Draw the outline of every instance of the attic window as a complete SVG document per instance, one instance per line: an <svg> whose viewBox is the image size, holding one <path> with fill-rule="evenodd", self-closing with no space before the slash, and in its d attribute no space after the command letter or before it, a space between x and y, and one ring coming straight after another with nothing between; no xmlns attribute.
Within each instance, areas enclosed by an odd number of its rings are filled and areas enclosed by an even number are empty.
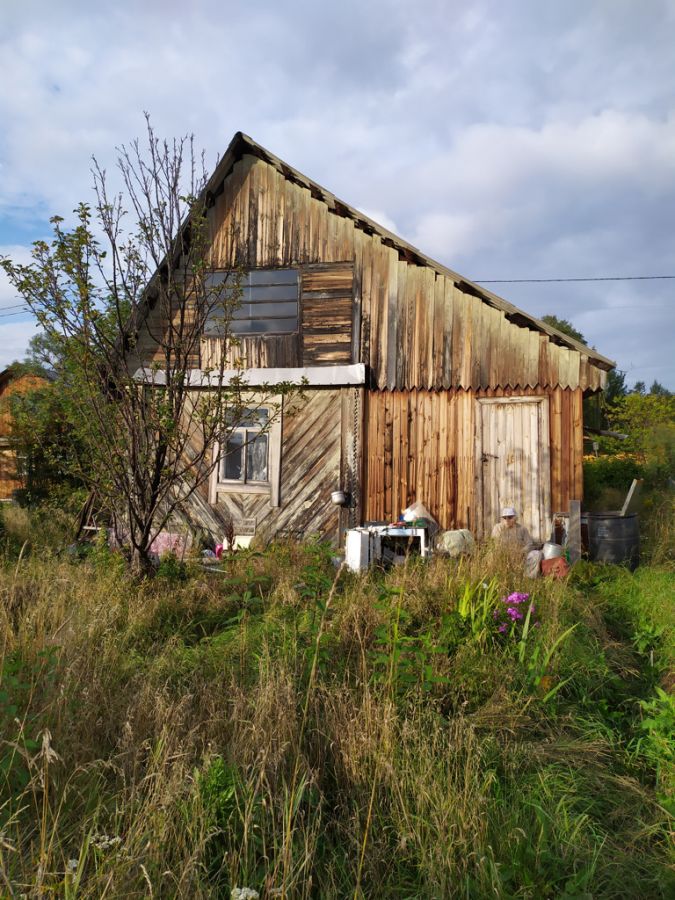
<svg viewBox="0 0 675 900"><path fill-rule="evenodd" d="M248 336L297 333L298 329L299 278L297 269L256 269L244 274L239 281L239 293L238 302L232 311L229 326L230 334ZM236 295L236 274L222 271L211 274L208 280L211 287L226 283L226 290ZM223 330L222 324L223 312L214 312L207 323L205 334L217 337Z"/></svg>

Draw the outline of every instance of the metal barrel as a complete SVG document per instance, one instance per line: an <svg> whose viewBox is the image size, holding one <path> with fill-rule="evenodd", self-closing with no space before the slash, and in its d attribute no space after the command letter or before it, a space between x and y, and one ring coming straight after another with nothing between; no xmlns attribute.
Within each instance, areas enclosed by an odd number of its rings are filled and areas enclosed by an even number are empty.
<svg viewBox="0 0 675 900"><path fill-rule="evenodd" d="M634 514L623 516L618 512L587 513L588 527L588 547L590 560L596 561L620 564L627 563L630 569L634 570L639 564L639 533L638 516Z"/></svg>

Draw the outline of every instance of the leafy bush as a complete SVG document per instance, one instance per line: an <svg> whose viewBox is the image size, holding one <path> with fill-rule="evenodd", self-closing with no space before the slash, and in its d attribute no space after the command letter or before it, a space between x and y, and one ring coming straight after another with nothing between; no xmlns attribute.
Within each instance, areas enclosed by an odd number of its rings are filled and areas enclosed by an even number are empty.
<svg viewBox="0 0 675 900"><path fill-rule="evenodd" d="M584 458L583 472L584 486L584 501L586 506L593 508L609 487L625 495L634 479L644 479L646 475L645 465L638 461L636 457L626 454L609 456L589 457Z"/></svg>

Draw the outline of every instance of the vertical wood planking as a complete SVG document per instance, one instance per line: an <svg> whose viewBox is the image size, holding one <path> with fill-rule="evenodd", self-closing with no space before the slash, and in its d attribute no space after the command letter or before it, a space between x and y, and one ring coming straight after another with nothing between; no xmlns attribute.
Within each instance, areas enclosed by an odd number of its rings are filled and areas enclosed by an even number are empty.
<svg viewBox="0 0 675 900"><path fill-rule="evenodd" d="M385 469L384 474L383 511L391 510L395 500L400 464L400 451L401 439L400 424L394 408L395 395L386 393L383 397L384 402L383 407L384 415L382 424L384 453L383 451Z"/></svg>
<svg viewBox="0 0 675 900"><path fill-rule="evenodd" d="M469 527L489 532L492 522L482 522L481 497L486 510L498 509L505 503L516 502L531 511L532 527L545 536L550 512L561 508L563 471L567 467L569 485L580 485L581 465L574 469L575 450L562 434L563 392L530 389L527 395L542 398L543 403L515 403L509 405L516 411L511 418L499 410L492 418L483 410L489 405L477 403L482 397L523 396L516 391L492 389L488 391L370 391L368 397L369 414L367 459L369 494L365 502L371 518L392 520L414 498L422 500L444 528ZM483 445L521 449L510 464L512 470L507 480L498 485L494 478L483 486L480 452ZM567 392L569 401L580 414L582 394ZM581 433L580 423L568 432L579 442ZM541 468L538 472L531 461L537 459ZM387 487L378 494L379 483Z"/></svg>
<svg viewBox="0 0 675 900"><path fill-rule="evenodd" d="M423 391L425 411L425 443L422 449L422 455L427 459L427 470L425 474L424 497L428 498L424 502L432 502L434 497L438 506L440 506L439 481L439 467L440 463L439 450L439 441L440 423L438 411L434 409L434 401L438 396L428 391ZM430 447L430 453L426 453L426 446Z"/></svg>
<svg viewBox="0 0 675 900"><path fill-rule="evenodd" d="M352 329L351 362L356 363L360 361L362 314L362 288L363 266L363 247L362 232L356 231L354 235L354 271L353 294Z"/></svg>
<svg viewBox="0 0 675 900"><path fill-rule="evenodd" d="M214 263L225 268L235 264L264 266L353 260L358 251L362 260L360 346L352 350L352 358L370 362L378 387L435 389L459 386L476 390L499 386L524 388L538 386L600 389L606 374L575 350L553 344L548 336L508 321L502 311L456 288L451 276L426 265L398 260L398 249L383 245L381 235L366 235L350 216L336 214L331 200L312 196L308 186L289 181L275 166L247 153L233 167L209 215L213 234L212 255ZM383 311L377 294L383 282L387 284ZM366 272L372 277L370 294L365 289ZM403 289L392 292L393 284L400 282ZM396 277L392 277L394 256L397 262Z"/></svg>
<svg viewBox="0 0 675 900"><path fill-rule="evenodd" d="M550 432L551 454L551 483L552 503L555 511L561 511L566 508L563 504L562 487L562 468L563 464L562 443L562 392L560 388L555 388L550 395Z"/></svg>
<svg viewBox="0 0 675 900"><path fill-rule="evenodd" d="M371 239L362 232L358 232L358 238L362 248L360 262L362 274L361 289L361 341L358 355L355 361L370 362L367 355L371 345L371 309L372 287L372 255L370 251Z"/></svg>
<svg viewBox="0 0 675 900"><path fill-rule="evenodd" d="M364 260L364 266L369 265L370 271L370 290L368 298L368 303L370 322L370 336L368 348L369 356L368 360L378 387L386 387L386 367L384 371L384 376L379 354L380 344L379 338L382 327L382 315L384 311L381 301L382 283L381 260L381 246L372 236L368 243L368 253Z"/></svg>
<svg viewBox="0 0 675 900"><path fill-rule="evenodd" d="M402 364L401 355L397 351L401 338L400 310L402 302L401 293L405 294L405 269L399 270L398 256L391 248L383 247L384 255L384 264L386 275L386 293L384 294L386 306L386 318L381 327L380 337L381 357L387 387L394 389L397 385L402 383L400 368ZM400 270L402 277L398 278Z"/></svg>
<svg viewBox="0 0 675 900"><path fill-rule="evenodd" d="M376 461L378 469L377 482L377 508L378 512L375 518L380 518L384 517L385 503L385 471L386 467L384 463L384 445L386 429L385 422L385 411L383 403L378 403L377 408L377 416L372 420L375 427L375 433L373 437L372 446L376 448Z"/></svg>
<svg viewBox="0 0 675 900"><path fill-rule="evenodd" d="M542 500L542 516L546 532L541 534L542 538L549 538L548 530L552 523L552 519L550 463L549 424L549 404L547 398L539 404L538 431L540 459L543 470L541 484L543 489Z"/></svg>
<svg viewBox="0 0 675 900"><path fill-rule="evenodd" d="M442 359L442 369L438 374L435 386L446 388L451 388L456 385L453 381L454 374L453 355L454 331L454 285L450 278L443 278L444 331L442 337L443 354ZM440 342L440 334L436 334L435 339Z"/></svg>
<svg viewBox="0 0 675 900"><path fill-rule="evenodd" d="M463 388L469 384L470 376L470 361L466 356L467 328L470 328L469 313L469 298L455 286L453 286L453 321L452 344L452 387Z"/></svg>
<svg viewBox="0 0 675 900"><path fill-rule="evenodd" d="M563 456L561 470L561 496L564 509L567 509L570 498L570 492L571 484L570 473L572 435L571 430L571 418L570 391L566 389L560 389L562 414L561 415L561 447Z"/></svg>
<svg viewBox="0 0 675 900"><path fill-rule="evenodd" d="M571 450L572 464L572 491L574 499L583 500L583 393L579 387L572 392L573 411L572 416L572 446Z"/></svg>
<svg viewBox="0 0 675 900"><path fill-rule="evenodd" d="M446 280L442 275L437 275L434 282L433 320L432 319L430 344L431 350L431 359L428 376L424 386L431 390L435 385L444 386L444 349L445 327L445 292Z"/></svg>
<svg viewBox="0 0 675 900"><path fill-rule="evenodd" d="M420 300L422 307L422 322L423 338L421 342L420 363L420 368L417 379L417 384L420 388L431 389L434 385L434 339L435 305L437 292L436 287L437 278L434 270L425 266L422 270L424 279L422 294Z"/></svg>

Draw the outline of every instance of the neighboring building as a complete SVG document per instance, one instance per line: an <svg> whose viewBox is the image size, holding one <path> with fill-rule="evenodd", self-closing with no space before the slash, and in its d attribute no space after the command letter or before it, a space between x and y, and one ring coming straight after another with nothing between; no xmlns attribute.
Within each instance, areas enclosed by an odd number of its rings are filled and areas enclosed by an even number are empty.
<svg viewBox="0 0 675 900"><path fill-rule="evenodd" d="M265 416L251 416L233 435L210 482L191 502L189 516L219 536L230 518L238 534L319 533L336 537L339 529L372 520L391 521L415 499L424 502L443 528L467 527L479 535L489 533L502 505L516 505L527 528L537 537L547 536L552 514L582 496L582 396L601 390L614 363L436 262L337 198L238 132L207 186L214 268L226 272L239 265L246 270L243 301L234 323L250 384L308 378L307 399L296 411L284 407L280 421L256 440ZM195 385L207 383L201 374L219 361L224 346L215 329L204 336L193 376ZM150 334L161 325L152 307L138 341L143 364L150 364L157 349ZM331 503L332 490L348 491L352 504L342 510Z"/></svg>
<svg viewBox="0 0 675 900"><path fill-rule="evenodd" d="M47 380L40 376L26 372L19 366L11 365L0 373L0 501L10 501L15 490L24 487L18 472L16 454L10 445L11 425L11 395L22 394L44 386Z"/></svg>

